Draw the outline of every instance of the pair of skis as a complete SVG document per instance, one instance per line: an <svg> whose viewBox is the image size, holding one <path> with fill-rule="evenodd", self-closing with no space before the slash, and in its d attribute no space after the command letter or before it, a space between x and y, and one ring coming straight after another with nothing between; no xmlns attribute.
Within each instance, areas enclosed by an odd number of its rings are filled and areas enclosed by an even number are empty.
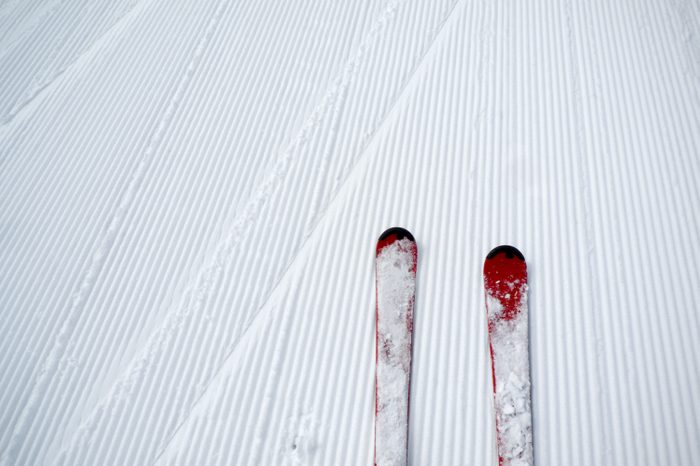
<svg viewBox="0 0 700 466"><path fill-rule="evenodd" d="M404 228L390 228L379 237L376 249L376 350L374 462L376 466L399 466L407 464L408 450L408 430L413 322L417 263L417 247L414 237ZM500 466L525 466L533 464L528 337L527 270L524 256L513 246L499 246L488 254L484 263L484 280L496 427L497 452Z"/></svg>

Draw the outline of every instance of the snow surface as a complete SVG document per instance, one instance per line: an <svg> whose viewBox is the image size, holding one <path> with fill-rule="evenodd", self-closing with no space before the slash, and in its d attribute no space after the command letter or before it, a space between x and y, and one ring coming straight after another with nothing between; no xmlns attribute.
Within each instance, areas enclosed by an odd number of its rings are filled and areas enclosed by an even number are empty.
<svg viewBox="0 0 700 466"><path fill-rule="evenodd" d="M407 464L408 424L408 409L411 363L411 344L414 300L416 281L416 244L405 237L382 248L376 259L377 295L377 357L376 378L377 392L376 400L375 444L376 448L375 465L380 466L401 466Z"/></svg>
<svg viewBox="0 0 700 466"><path fill-rule="evenodd" d="M700 297L694 291L700 271L700 3L693 0L387 0L323 1L5 0L0 3L0 459L4 465L371 465L374 409L374 250L377 236L389 226L404 225L421 245L414 329L408 461L412 465L494 465L493 410L481 269L485 254L497 244L515 244L528 260L534 455L540 465L688 465L700 459Z"/></svg>

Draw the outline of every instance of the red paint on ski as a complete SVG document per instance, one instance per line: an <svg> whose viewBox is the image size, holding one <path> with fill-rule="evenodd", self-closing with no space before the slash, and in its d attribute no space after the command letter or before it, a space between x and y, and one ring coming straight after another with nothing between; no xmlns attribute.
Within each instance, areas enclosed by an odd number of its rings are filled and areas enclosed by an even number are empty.
<svg viewBox="0 0 700 466"><path fill-rule="evenodd" d="M510 320L514 318L519 311L519 305L522 299L522 289L519 284L527 282L527 269L525 261L520 257L506 249L489 254L484 263L484 279L486 291L500 301L504 308L501 319Z"/></svg>
<svg viewBox="0 0 700 466"><path fill-rule="evenodd" d="M396 241L406 236L400 236L395 233L391 233L387 236L385 238L383 234L377 242L376 251L376 255L378 256L383 248L394 243ZM414 262L412 270L415 274L417 265L417 248L414 248L412 251ZM415 241L411 235L410 239L415 243Z"/></svg>

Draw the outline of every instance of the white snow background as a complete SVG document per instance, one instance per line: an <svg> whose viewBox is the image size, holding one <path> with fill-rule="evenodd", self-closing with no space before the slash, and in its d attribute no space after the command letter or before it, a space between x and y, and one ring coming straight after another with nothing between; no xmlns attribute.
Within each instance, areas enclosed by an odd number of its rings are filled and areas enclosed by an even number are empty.
<svg viewBox="0 0 700 466"><path fill-rule="evenodd" d="M700 338L698 285L700 257L700 3L693 0L451 0L327 1L1 0L0 9L0 465L359 465L372 463L374 376L374 255L377 236L389 226L404 226L417 238L419 254L415 308L409 442L409 465L490 465L495 461L493 412L481 267L486 252L500 243L514 244L528 261L533 425L536 465L691 465L700 462Z"/></svg>

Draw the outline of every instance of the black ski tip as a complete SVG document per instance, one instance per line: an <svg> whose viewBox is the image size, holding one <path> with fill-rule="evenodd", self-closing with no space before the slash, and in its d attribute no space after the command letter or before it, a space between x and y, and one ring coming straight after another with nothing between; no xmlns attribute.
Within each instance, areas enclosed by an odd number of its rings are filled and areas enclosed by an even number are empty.
<svg viewBox="0 0 700 466"><path fill-rule="evenodd" d="M413 235L407 230L401 227L391 227L383 232L378 239L379 242L387 238L391 235L396 235L397 239L408 238L410 241L415 242Z"/></svg>
<svg viewBox="0 0 700 466"><path fill-rule="evenodd" d="M506 257L511 258L516 257L522 261L525 261L523 254L516 248L512 246L508 245L501 245L493 249L487 254L486 259L491 259L498 255L502 253L506 255Z"/></svg>

